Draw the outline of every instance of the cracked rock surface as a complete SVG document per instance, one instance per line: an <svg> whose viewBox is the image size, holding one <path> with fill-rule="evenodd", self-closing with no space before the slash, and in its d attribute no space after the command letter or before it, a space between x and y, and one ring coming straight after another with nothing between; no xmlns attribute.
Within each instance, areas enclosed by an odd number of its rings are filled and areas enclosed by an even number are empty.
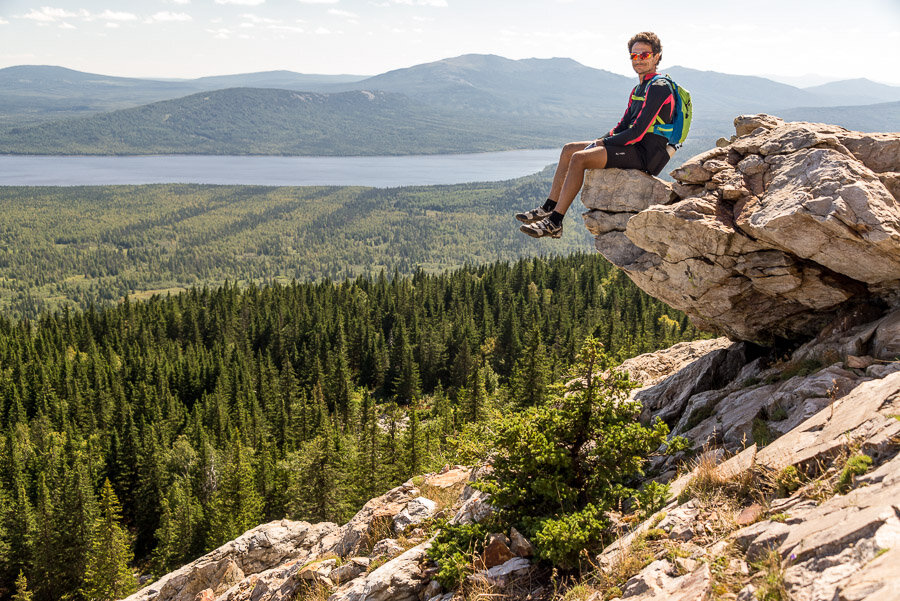
<svg viewBox="0 0 900 601"><path fill-rule="evenodd" d="M646 292L687 313L697 326L737 339L767 344L777 339L808 339L837 316L862 304L874 303L886 308L900 307L900 203L897 198L900 167L900 134L865 134L830 125L811 123L788 123L767 115L739 116L735 121L738 137L731 144L694 156L673 172L674 186L637 171L597 170L587 172L582 200L588 209L583 218L596 238L595 247Z"/></svg>

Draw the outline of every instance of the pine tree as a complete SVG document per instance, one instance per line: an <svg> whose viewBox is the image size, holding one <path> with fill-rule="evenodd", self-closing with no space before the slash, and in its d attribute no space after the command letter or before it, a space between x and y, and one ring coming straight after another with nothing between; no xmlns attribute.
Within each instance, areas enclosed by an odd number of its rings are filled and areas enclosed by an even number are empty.
<svg viewBox="0 0 900 601"><path fill-rule="evenodd" d="M406 477L408 478L416 475L420 473L425 462L423 443L423 434L419 419L419 413L414 403L410 407L408 413L408 425L405 433L406 465Z"/></svg>
<svg viewBox="0 0 900 601"><path fill-rule="evenodd" d="M26 481L22 469L21 456L11 433L7 440L7 461L11 462L7 468L10 473L12 493L10 498L0 506L0 550L4 551L0 559L3 582L11 583L19 571L30 568L33 557L34 542L36 531L36 524L34 510L27 494L25 486Z"/></svg>
<svg viewBox="0 0 900 601"><path fill-rule="evenodd" d="M525 350L517 362L510 381L510 397L519 405L523 407L537 406L546 398L551 378L551 373L545 348L543 344L539 330L535 327L530 332Z"/></svg>
<svg viewBox="0 0 900 601"><path fill-rule="evenodd" d="M209 546L216 547L239 536L262 521L263 511L263 500L256 488L255 471L247 454L247 450L241 442L239 433L235 433L231 444L226 465L223 470L218 488L214 494L209 513L210 521Z"/></svg>
<svg viewBox="0 0 900 601"><path fill-rule="evenodd" d="M157 545L152 556L152 562L156 573L163 574L191 559L200 548L202 543L200 539L203 516L202 508L199 502L191 493L189 480L178 476L170 487L167 495L162 501L160 525L156 532Z"/></svg>
<svg viewBox="0 0 900 601"><path fill-rule="evenodd" d="M15 592L12 598L12 601L33 601L32 594L27 587L27 579L23 571L20 570L15 582Z"/></svg>
<svg viewBox="0 0 900 601"><path fill-rule="evenodd" d="M95 532L94 541L85 572L82 594L87 601L113 601L127 596L137 588L137 582L128 565L132 558L132 554L127 533L120 524L121 507L110 482L106 479L102 488L99 505L99 518L95 524Z"/></svg>
<svg viewBox="0 0 900 601"><path fill-rule="evenodd" d="M475 370L471 377L470 386L466 392L466 397L465 408L467 413L466 418L473 423L484 419L486 412L486 406L487 396L485 388L484 373L484 367L479 365Z"/></svg>

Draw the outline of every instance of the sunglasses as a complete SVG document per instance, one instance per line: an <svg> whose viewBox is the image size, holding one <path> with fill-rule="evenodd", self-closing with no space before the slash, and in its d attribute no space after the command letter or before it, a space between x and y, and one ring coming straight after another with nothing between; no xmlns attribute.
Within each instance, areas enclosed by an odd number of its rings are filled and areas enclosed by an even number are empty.
<svg viewBox="0 0 900 601"><path fill-rule="evenodd" d="M636 59L645 60L649 57L655 53L648 51L644 51L646 52L634 53L635 52L630 53L631 60L633 61Z"/></svg>

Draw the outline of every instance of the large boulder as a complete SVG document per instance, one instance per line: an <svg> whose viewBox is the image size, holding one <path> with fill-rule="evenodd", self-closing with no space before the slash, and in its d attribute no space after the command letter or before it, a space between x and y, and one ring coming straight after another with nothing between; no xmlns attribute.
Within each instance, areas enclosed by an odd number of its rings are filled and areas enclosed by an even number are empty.
<svg viewBox="0 0 900 601"><path fill-rule="evenodd" d="M728 146L716 148L690 159L672 173L676 181L672 186L645 174L612 169L589 171L582 197L586 223L596 238L595 247L648 293L687 313L698 326L733 338L769 344L777 339L809 339L836 317L863 304L875 304L883 309L900 307L900 203L895 196L900 188L900 134L864 134L829 125L810 123L789 123L764 115L739 117L735 124L739 136Z"/></svg>
<svg viewBox="0 0 900 601"><path fill-rule="evenodd" d="M328 523L312 524L287 520L281 520L261 525L247 532L241 536L175 571L128 597L125 601L193 601L197 595L208 589L217 597L251 575L260 574L284 566L296 567L309 559L315 558L321 541L338 528L336 524Z"/></svg>
<svg viewBox="0 0 900 601"><path fill-rule="evenodd" d="M329 601L418 601L419 595L424 589L430 579L426 575L424 566L427 560L427 550L431 543L426 542L414 547L362 577L352 580L329 597Z"/></svg>

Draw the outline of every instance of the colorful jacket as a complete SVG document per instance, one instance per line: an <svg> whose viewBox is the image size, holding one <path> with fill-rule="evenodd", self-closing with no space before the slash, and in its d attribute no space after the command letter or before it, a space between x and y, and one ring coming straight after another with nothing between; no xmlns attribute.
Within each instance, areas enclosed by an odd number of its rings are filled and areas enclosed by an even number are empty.
<svg viewBox="0 0 900 601"><path fill-rule="evenodd" d="M675 99L670 86L664 78L660 78L650 83L653 78L658 73L652 73L644 76L643 80L632 90L627 108L624 115L620 121L603 139L605 146L624 146L634 144L640 141L647 135L651 135L666 139L652 132L652 126L657 123L671 123L674 115L675 107Z"/></svg>

